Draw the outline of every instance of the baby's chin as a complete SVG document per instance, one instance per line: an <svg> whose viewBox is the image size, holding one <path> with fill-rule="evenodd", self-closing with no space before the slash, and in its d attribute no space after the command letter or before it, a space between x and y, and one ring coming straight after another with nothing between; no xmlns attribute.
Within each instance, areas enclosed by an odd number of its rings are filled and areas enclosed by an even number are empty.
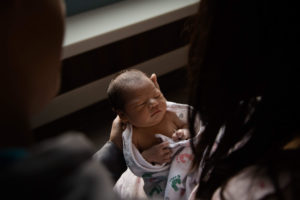
<svg viewBox="0 0 300 200"><path fill-rule="evenodd" d="M160 111L162 112L158 113L151 118L155 118L153 120L153 125L152 126L159 124L163 119L165 115L166 111Z"/></svg>
<svg viewBox="0 0 300 200"><path fill-rule="evenodd" d="M152 127L157 125L163 120L163 116L161 117L159 117L155 119L152 119L151 122L146 123L142 124L135 124L131 123L136 127L145 128Z"/></svg>

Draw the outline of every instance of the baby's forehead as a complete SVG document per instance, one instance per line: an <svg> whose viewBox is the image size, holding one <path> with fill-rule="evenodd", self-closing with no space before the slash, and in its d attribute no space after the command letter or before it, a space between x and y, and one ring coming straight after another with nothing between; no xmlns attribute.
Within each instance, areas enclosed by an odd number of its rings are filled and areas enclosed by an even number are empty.
<svg viewBox="0 0 300 200"><path fill-rule="evenodd" d="M156 92L156 88L153 82L147 76L143 75L141 76L140 74L140 77L131 78L129 79L125 78L123 83L123 81L122 81L119 83L122 89L121 88L121 93L123 97L123 98L126 102L130 100L136 100L138 101L146 96L155 92Z"/></svg>
<svg viewBox="0 0 300 200"><path fill-rule="evenodd" d="M121 89L123 94L126 94L134 96L143 96L148 93L150 92L151 93L155 91L156 89L156 88L153 82L149 79L145 78L146 79L140 79L129 81L121 85L122 89Z"/></svg>
<svg viewBox="0 0 300 200"><path fill-rule="evenodd" d="M115 80L120 85L124 87L125 88L132 87L138 84L146 83L147 82L151 81L144 73L136 71L131 71L129 72L124 72L124 73L119 75Z"/></svg>
<svg viewBox="0 0 300 200"><path fill-rule="evenodd" d="M119 79L132 80L136 80L149 79L146 74L142 73L144 72L136 71L127 71L125 72L124 72L118 76Z"/></svg>
<svg viewBox="0 0 300 200"><path fill-rule="evenodd" d="M127 87L127 89L124 89L122 93L124 104L131 106L135 106L143 101L145 101L153 96L157 94L157 90L153 85L153 87L149 85L153 83L148 82L150 83L146 83L144 86L142 85L137 84L131 87Z"/></svg>

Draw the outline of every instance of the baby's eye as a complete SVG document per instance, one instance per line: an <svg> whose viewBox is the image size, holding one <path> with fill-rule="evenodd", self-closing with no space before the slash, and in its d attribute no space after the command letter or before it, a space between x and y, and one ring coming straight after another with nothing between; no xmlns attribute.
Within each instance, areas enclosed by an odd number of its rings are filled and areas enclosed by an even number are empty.
<svg viewBox="0 0 300 200"><path fill-rule="evenodd" d="M138 105L139 106L143 106L147 103L145 102L143 102Z"/></svg>
<svg viewBox="0 0 300 200"><path fill-rule="evenodd" d="M157 95L153 98L157 98L156 99L161 97L161 94Z"/></svg>

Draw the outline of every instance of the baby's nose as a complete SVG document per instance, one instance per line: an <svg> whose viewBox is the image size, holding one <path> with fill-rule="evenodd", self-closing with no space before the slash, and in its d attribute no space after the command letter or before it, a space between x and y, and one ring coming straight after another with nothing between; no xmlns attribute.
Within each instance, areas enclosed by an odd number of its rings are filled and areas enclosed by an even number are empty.
<svg viewBox="0 0 300 200"><path fill-rule="evenodd" d="M152 98L149 100L149 104L151 108L157 105L158 105L158 101L156 99Z"/></svg>

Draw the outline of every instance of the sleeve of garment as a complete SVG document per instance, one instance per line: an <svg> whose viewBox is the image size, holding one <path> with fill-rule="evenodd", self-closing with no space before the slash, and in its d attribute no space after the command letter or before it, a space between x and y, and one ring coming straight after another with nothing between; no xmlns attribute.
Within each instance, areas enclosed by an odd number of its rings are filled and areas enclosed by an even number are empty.
<svg viewBox="0 0 300 200"><path fill-rule="evenodd" d="M105 166L108 171L109 171L112 178L115 182L118 180L121 175L125 172L127 168L126 163L124 158L123 153L113 142L109 141L102 147L102 148L95 153L94 158L98 160L103 166Z"/></svg>
<svg viewBox="0 0 300 200"><path fill-rule="evenodd" d="M16 161L0 171L0 181L1 195L0 199L29 199L33 200L37 199L50 200L80 200L119 199L114 193L112 181L106 169L98 162L92 159L94 149L92 144L81 134L67 134L54 139L48 140L35 147L23 158Z"/></svg>
<svg viewBox="0 0 300 200"><path fill-rule="evenodd" d="M246 200L250 199L254 200L269 199L279 199L276 195L274 184L270 178L267 172L266 168L260 168L256 166L251 166L241 171L239 174L238 174L230 179L224 188L218 188L213 195L212 200L220 200L222 195L224 199L237 200ZM285 196L285 192L287 192L286 188L290 186L291 180L289 173L283 172L279 172L279 176L278 178L280 191L281 190Z"/></svg>

